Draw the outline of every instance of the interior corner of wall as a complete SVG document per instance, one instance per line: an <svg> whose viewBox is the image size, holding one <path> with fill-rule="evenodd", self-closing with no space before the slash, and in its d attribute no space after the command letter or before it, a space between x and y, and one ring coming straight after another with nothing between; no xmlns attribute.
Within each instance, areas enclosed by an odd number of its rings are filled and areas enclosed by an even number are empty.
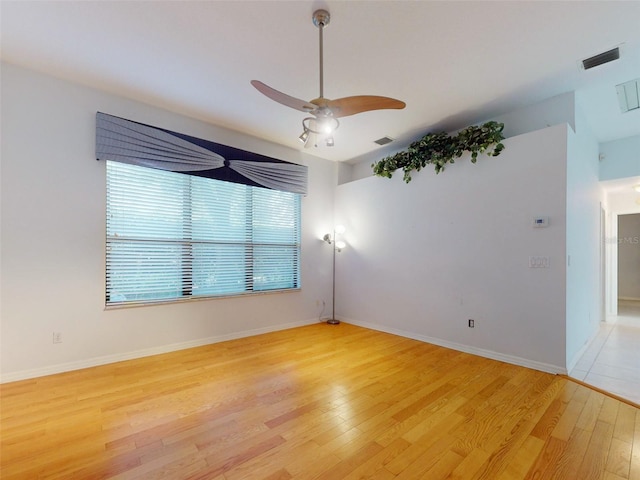
<svg viewBox="0 0 640 480"><path fill-rule="evenodd" d="M575 109L573 130L576 134L594 138L596 138L593 132L593 129L582 109L579 103L576 103Z"/></svg>
<svg viewBox="0 0 640 480"><path fill-rule="evenodd" d="M574 132L576 128L575 111L575 92L567 92L538 102L527 106L521 107L493 118L494 120L505 124L504 134L506 138L513 137L543 129L554 127L558 125L568 124Z"/></svg>
<svg viewBox="0 0 640 480"><path fill-rule="evenodd" d="M353 181L354 170L354 166L348 163L344 162L336 162L337 167L337 180L336 184L341 185Z"/></svg>
<svg viewBox="0 0 640 480"><path fill-rule="evenodd" d="M566 93L568 104L569 102L569 109L570 113L569 118L569 124L573 131L577 132L578 128L577 127L577 119L578 103L576 97L576 91L572 91Z"/></svg>

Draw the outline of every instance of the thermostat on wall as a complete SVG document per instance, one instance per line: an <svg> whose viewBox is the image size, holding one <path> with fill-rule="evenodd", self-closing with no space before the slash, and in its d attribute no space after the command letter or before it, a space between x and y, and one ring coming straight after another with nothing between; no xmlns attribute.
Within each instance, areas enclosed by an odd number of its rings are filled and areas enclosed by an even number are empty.
<svg viewBox="0 0 640 480"><path fill-rule="evenodd" d="M548 227L549 223L549 218L547 217L534 217L533 219L532 226L535 228L543 228Z"/></svg>

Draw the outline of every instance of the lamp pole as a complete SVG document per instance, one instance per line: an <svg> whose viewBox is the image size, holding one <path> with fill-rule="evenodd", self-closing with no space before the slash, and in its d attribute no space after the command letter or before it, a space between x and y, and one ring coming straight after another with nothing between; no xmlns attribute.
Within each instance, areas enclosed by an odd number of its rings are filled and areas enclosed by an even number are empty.
<svg viewBox="0 0 640 480"><path fill-rule="evenodd" d="M336 260L336 234L334 229L332 248L333 246L333 255L332 284L333 288L332 293L332 318L326 322L331 325L335 325L340 324L340 321L335 318L335 292Z"/></svg>
<svg viewBox="0 0 640 480"><path fill-rule="evenodd" d="M336 251L340 252L345 247L345 243L341 241L340 242L336 241L337 235L344 233L344 227L338 226L334 227L333 234L328 233L324 235L323 240L332 246L333 250L332 255L333 255L332 260L332 318L326 321L328 324L333 325L341 324L339 320L335 318L335 300L336 268Z"/></svg>

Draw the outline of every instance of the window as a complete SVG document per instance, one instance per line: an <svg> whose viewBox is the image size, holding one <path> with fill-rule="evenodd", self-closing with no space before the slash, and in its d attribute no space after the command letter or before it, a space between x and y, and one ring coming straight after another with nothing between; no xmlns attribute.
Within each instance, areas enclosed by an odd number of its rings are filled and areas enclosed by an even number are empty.
<svg viewBox="0 0 640 480"><path fill-rule="evenodd" d="M299 263L300 255L300 194L267 189L143 167L107 160L106 304L115 305L246 294L265 291L295 289L300 287Z"/></svg>

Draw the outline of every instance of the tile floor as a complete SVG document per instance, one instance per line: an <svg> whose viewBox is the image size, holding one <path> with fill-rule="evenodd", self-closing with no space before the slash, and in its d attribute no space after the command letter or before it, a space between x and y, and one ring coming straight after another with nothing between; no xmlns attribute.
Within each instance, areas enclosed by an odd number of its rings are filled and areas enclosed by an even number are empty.
<svg viewBox="0 0 640 480"><path fill-rule="evenodd" d="M621 302L619 303L618 316L609 318L607 323L603 323L598 334L571 372L570 376L640 404L640 302Z"/></svg>

